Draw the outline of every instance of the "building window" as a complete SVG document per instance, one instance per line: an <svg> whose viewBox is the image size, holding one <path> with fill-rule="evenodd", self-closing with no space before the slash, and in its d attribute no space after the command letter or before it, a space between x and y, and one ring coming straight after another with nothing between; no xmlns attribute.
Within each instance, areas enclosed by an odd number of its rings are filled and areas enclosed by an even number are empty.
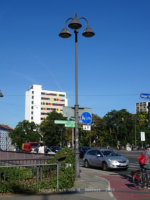
<svg viewBox="0 0 150 200"><path fill-rule="evenodd" d="M34 91L32 91L32 94L34 94Z"/></svg>
<svg viewBox="0 0 150 200"><path fill-rule="evenodd" d="M34 99L34 96L32 96L32 99Z"/></svg>
<svg viewBox="0 0 150 200"><path fill-rule="evenodd" d="M31 106L31 109L33 109L33 106Z"/></svg>
<svg viewBox="0 0 150 200"><path fill-rule="evenodd" d="M32 104L34 104L34 101L32 101Z"/></svg>
<svg viewBox="0 0 150 200"><path fill-rule="evenodd" d="M33 111L30 113L33 114Z"/></svg>
<svg viewBox="0 0 150 200"><path fill-rule="evenodd" d="M33 117L31 117L31 120L33 120Z"/></svg>

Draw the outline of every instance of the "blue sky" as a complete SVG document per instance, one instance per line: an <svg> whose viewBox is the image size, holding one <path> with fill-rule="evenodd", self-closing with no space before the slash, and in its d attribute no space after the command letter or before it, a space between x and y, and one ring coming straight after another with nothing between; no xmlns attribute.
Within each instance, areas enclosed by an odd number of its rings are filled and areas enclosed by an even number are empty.
<svg viewBox="0 0 150 200"><path fill-rule="evenodd" d="M102 117L108 112L114 109L119 110L124 108L130 112L135 114L135 103L142 101L139 97L139 92L145 92L150 93L149 83L150 55L150 0L144 0L72 0L11 0L0 0L0 88L4 96L0 101L0 124L8 125L13 128L21 121L25 119L25 92L33 84L41 84L45 90L64 91L67 95L69 106L74 106L75 102L75 39L73 30L68 28L73 36L67 39L63 39L58 36L60 32L63 28L66 20L70 17L74 17L74 12L77 12L77 17L85 17L89 22L89 24L95 33L95 37L89 38L82 37L82 33L87 26L86 20L80 20L82 27L79 31L78 38L78 82L79 106L92 108L92 112Z"/></svg>

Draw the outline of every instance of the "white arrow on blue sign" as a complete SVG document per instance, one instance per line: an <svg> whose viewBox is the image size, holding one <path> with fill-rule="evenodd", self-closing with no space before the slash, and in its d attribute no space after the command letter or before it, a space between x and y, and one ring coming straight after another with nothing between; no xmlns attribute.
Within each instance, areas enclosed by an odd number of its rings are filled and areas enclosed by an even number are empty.
<svg viewBox="0 0 150 200"><path fill-rule="evenodd" d="M81 118L82 122L86 124L88 124L92 121L92 117L90 113L86 112L84 112L83 114L82 112Z"/></svg>
<svg viewBox="0 0 150 200"><path fill-rule="evenodd" d="M140 93L140 98L143 99L150 99L150 93Z"/></svg>

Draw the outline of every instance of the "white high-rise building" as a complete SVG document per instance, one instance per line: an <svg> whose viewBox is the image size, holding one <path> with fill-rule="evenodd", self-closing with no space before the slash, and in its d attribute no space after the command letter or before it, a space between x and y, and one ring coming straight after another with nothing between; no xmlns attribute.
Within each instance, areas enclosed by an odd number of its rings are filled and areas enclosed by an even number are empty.
<svg viewBox="0 0 150 200"><path fill-rule="evenodd" d="M136 103L136 114L137 112L138 111L148 111L148 107L147 109L148 104L150 101L145 101L147 102L140 102Z"/></svg>
<svg viewBox="0 0 150 200"><path fill-rule="evenodd" d="M68 106L68 100L66 97L66 92L60 92L56 91L44 90L42 89L42 85L34 84L33 84L27 92L26 90L25 107L25 120L27 120L30 122L34 121L36 124L40 124L44 119L48 115L46 114L55 110L59 113L63 113L63 106Z"/></svg>

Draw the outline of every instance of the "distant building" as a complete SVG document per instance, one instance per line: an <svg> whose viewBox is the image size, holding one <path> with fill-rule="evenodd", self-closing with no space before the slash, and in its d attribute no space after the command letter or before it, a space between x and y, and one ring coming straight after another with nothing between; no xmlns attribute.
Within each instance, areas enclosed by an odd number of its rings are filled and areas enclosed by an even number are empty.
<svg viewBox="0 0 150 200"><path fill-rule="evenodd" d="M44 90L42 89L42 85L33 84L27 92L26 90L25 101L25 120L27 120L30 122L36 122L34 123L39 124L47 117L47 113L54 111L54 110L59 113L63 113L63 106L68 106L68 100L66 97L66 92L52 91L48 90Z"/></svg>
<svg viewBox="0 0 150 200"><path fill-rule="evenodd" d="M150 101L145 101L147 102L140 102L136 103L136 114L138 110L139 111L148 111L147 105L148 107L148 102L150 102Z"/></svg>
<svg viewBox="0 0 150 200"><path fill-rule="evenodd" d="M14 149L14 147L11 143L11 139L8 135L9 132L13 130L13 129L8 126L9 125L0 124L0 147L2 150L13 151Z"/></svg>

